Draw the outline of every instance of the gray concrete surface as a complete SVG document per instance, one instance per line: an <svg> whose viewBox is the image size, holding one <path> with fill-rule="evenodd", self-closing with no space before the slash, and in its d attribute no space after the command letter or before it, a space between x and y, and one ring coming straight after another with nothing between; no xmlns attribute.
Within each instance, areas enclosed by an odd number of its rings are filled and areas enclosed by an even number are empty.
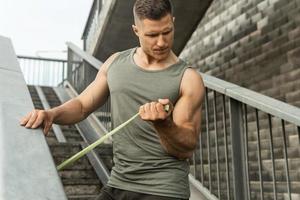
<svg viewBox="0 0 300 200"><path fill-rule="evenodd" d="M0 149L0 200L25 200L29 199L40 200L65 200L67 199L50 153L43 134L41 130L30 130L20 126L19 121L24 115L33 109L33 105L16 57L11 41L7 38L0 36Z"/></svg>

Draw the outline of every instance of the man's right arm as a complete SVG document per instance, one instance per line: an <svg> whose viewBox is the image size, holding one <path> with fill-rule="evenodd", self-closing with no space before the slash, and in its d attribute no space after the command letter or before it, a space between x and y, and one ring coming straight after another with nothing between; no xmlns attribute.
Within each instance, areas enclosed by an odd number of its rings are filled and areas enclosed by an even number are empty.
<svg viewBox="0 0 300 200"><path fill-rule="evenodd" d="M34 110L31 112L21 120L20 124L28 128L37 128L43 124L44 129L44 133L47 134L53 123L64 125L76 123L84 119L91 113L99 107L104 104L107 99L109 95L109 90L107 82L107 70L109 66L113 61L118 54L113 54L100 68L97 75L95 79L78 97L74 98L63 104L57 107L47 110Z"/></svg>

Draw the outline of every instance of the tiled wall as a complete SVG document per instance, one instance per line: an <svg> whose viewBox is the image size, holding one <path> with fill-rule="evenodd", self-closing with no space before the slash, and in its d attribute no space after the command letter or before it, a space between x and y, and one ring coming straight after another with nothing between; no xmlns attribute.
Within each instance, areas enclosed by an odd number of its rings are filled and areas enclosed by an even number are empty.
<svg viewBox="0 0 300 200"><path fill-rule="evenodd" d="M300 107L300 0L214 0L210 8L187 44L180 57L188 61L192 66L197 68L201 71L242 86Z"/></svg>

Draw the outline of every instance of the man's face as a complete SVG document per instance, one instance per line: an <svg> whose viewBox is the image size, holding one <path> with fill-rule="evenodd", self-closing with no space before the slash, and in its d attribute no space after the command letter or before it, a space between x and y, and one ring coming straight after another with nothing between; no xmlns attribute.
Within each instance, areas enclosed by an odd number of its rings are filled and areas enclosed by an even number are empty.
<svg viewBox="0 0 300 200"><path fill-rule="evenodd" d="M144 20L137 20L136 25L133 25L133 29L136 34L139 38L140 43L141 47L146 54L156 60L162 60L167 58L171 50L173 44L174 34L174 28L173 17L169 14L158 20L142 19Z"/></svg>

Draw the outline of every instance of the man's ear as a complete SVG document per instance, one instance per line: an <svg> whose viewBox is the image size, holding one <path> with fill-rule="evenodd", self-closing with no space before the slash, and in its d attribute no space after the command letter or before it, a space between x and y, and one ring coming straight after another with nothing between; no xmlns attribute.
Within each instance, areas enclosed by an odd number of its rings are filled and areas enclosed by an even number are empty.
<svg viewBox="0 0 300 200"><path fill-rule="evenodd" d="M173 24L175 21L175 17L173 17Z"/></svg>
<svg viewBox="0 0 300 200"><path fill-rule="evenodd" d="M137 26L133 24L132 27L134 33L138 36L138 30Z"/></svg>

